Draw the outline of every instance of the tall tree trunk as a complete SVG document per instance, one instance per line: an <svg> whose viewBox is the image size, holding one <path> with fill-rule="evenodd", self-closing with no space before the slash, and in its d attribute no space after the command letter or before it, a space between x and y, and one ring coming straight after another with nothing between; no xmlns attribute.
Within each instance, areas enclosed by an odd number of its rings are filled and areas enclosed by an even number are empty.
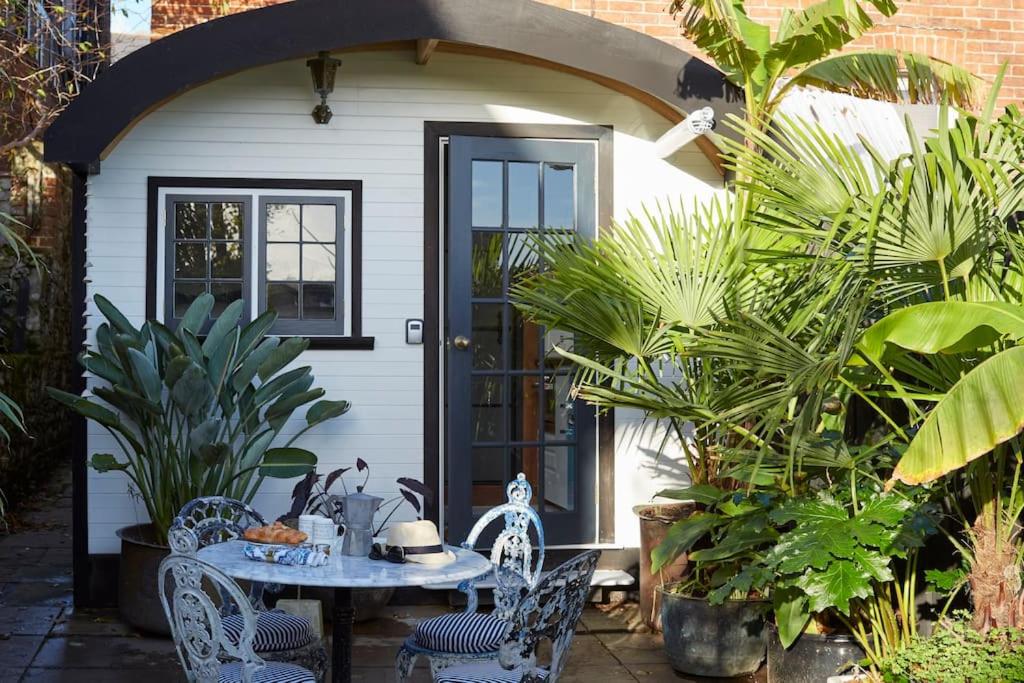
<svg viewBox="0 0 1024 683"><path fill-rule="evenodd" d="M1022 590L1020 568L1016 562L1014 545L1003 538L994 525L995 520L992 515L982 514L975 520L973 532L973 547L974 557L969 577L973 606L973 627L983 633L993 627L1024 626L1024 594Z"/></svg>

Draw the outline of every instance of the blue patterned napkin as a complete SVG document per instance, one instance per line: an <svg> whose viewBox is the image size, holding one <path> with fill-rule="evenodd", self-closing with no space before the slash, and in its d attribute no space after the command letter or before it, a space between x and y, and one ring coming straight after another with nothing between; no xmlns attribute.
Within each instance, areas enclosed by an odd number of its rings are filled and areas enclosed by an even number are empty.
<svg viewBox="0 0 1024 683"><path fill-rule="evenodd" d="M327 565L329 559L329 554L310 545L294 546L275 544L264 544L248 542L243 546L243 554L250 560L274 563L284 565L318 567Z"/></svg>

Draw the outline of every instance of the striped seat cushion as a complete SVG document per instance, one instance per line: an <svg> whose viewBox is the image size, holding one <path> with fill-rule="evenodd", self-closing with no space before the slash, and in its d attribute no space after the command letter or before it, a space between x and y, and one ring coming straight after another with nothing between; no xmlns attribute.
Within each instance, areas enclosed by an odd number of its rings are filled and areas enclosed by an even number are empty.
<svg viewBox="0 0 1024 683"><path fill-rule="evenodd" d="M262 611L257 614L257 626L253 646L256 653L297 649L308 645L315 637L310 623L307 619L289 614L279 610ZM225 635L232 644L237 644L243 627L242 615L233 615L223 619L222 623Z"/></svg>
<svg viewBox="0 0 1024 683"><path fill-rule="evenodd" d="M441 652L465 654L478 654L498 651L509 622L488 614L472 613L454 613L428 619L420 623L415 630L415 642L423 648Z"/></svg>
<svg viewBox="0 0 1024 683"><path fill-rule="evenodd" d="M496 662L485 662L458 665L440 670L435 677L435 683L521 683L523 675L523 670L507 670L503 668ZM540 668L535 671L537 679L545 680L549 677L546 669Z"/></svg>
<svg viewBox="0 0 1024 683"><path fill-rule="evenodd" d="M267 662L265 667L259 670L251 679L251 683L316 683L314 675L308 670L299 666L291 664L274 662ZM242 663L236 662L222 665L219 672L218 683L242 683Z"/></svg>

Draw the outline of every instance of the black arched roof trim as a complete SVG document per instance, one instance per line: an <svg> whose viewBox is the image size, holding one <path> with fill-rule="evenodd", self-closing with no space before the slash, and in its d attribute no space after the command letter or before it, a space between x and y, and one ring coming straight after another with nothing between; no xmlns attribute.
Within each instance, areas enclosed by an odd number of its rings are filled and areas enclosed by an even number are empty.
<svg viewBox="0 0 1024 683"><path fill-rule="evenodd" d="M202 84L239 71L327 51L422 39L436 39L522 54L616 81L659 99L685 112L710 104L721 114L738 109L736 93L718 70L699 59L650 36L573 12L526 0L297 0L244 12L207 22L162 38L120 60L90 84L54 122L44 136L45 159L90 168L134 122L156 106Z"/></svg>

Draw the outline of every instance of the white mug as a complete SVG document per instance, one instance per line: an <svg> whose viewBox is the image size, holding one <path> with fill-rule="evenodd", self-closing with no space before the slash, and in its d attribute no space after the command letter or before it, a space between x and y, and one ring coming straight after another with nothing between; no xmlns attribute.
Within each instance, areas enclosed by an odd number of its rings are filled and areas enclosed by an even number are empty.
<svg viewBox="0 0 1024 683"><path fill-rule="evenodd" d="M311 539L313 545L332 545L336 539L337 535L337 527L331 518L317 516L313 522L313 531Z"/></svg>
<svg viewBox="0 0 1024 683"><path fill-rule="evenodd" d="M298 519L298 527L299 531L305 533L307 536L307 542L312 543L313 541L315 520L320 516L318 515L301 515Z"/></svg>

